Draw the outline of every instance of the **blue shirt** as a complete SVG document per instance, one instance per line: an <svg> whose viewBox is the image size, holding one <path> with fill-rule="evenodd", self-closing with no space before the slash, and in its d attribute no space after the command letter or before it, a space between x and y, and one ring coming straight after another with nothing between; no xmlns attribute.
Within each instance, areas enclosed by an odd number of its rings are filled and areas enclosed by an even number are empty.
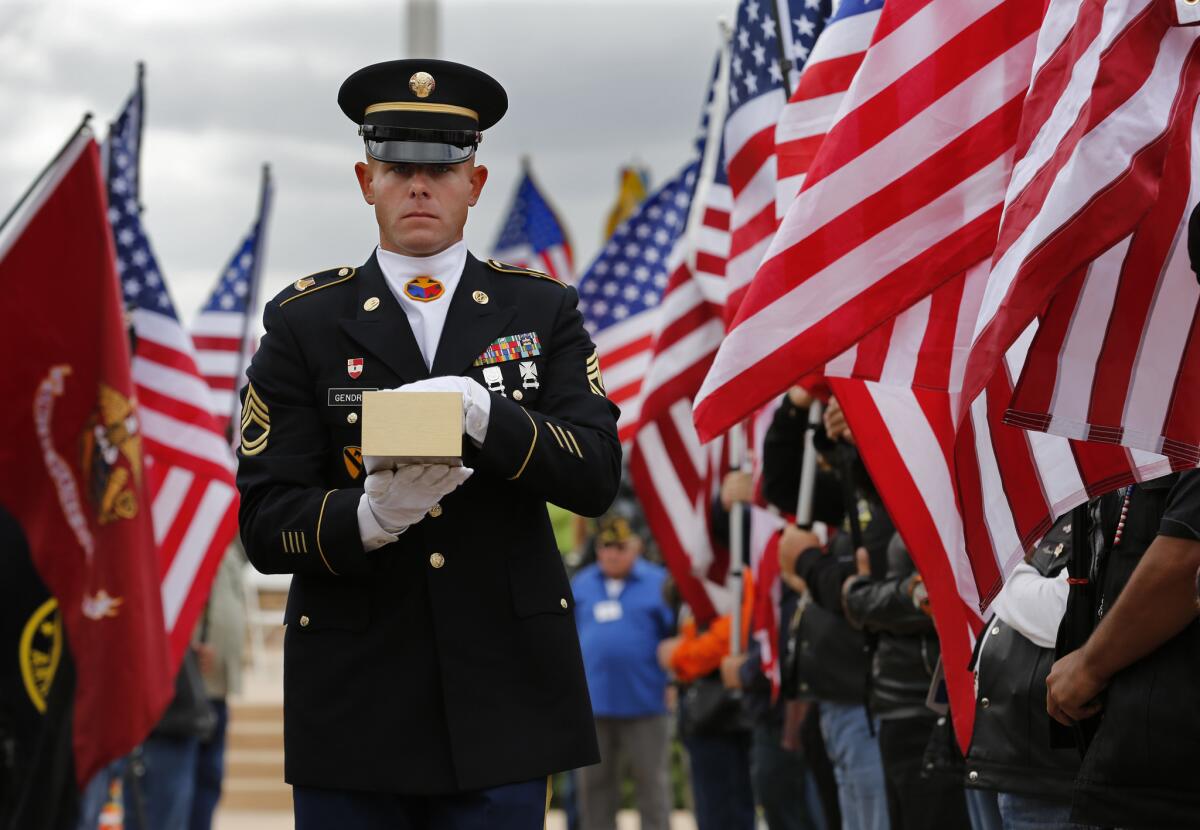
<svg viewBox="0 0 1200 830"><path fill-rule="evenodd" d="M667 571L658 565L637 559L629 576L610 594L608 582L595 563L581 570L572 581L576 618L589 690L596 717L630 718L664 714L667 676L658 665L656 653L658 642L674 633L673 614L661 595Z"/></svg>

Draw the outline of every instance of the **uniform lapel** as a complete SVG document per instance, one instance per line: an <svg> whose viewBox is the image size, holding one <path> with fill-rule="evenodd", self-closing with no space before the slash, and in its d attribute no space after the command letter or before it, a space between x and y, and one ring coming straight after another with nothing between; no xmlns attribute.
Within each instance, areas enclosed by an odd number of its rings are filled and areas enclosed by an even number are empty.
<svg viewBox="0 0 1200 830"><path fill-rule="evenodd" d="M487 347L502 334L516 313L515 307L501 304L493 287L491 272L469 253L462 277L453 297L439 342L432 369L433 376L462 374ZM486 302L476 301L477 291L480 298L486 298Z"/></svg>
<svg viewBox="0 0 1200 830"><path fill-rule="evenodd" d="M404 312L388 286L377 261L376 255L372 254L371 258L360 268L357 275L358 291L356 318L340 320L341 326L348 336L384 363L406 383L428 378L430 375ZM373 298L378 300L377 307L367 311L366 304Z"/></svg>

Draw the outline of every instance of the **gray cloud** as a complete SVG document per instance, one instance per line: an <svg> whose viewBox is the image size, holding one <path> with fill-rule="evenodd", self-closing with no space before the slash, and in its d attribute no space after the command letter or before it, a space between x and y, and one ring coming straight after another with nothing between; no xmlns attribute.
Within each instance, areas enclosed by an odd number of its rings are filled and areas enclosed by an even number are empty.
<svg viewBox="0 0 1200 830"><path fill-rule="evenodd" d="M146 224L182 315L193 315L253 218L261 162L272 163L277 198L270 228L264 291L267 297L297 277L322 268L364 260L376 240L372 214L361 201L351 168L362 147L334 100L342 79L360 65L399 56L403 38L401 3L214 0L201 6L139 0L116 4L91 0L47 0L9 5L0 15L0 110L9 126L0 137L0 206L10 205L87 110L94 111L99 130L113 117L132 87L136 59L147 61L147 111L142 174ZM519 173L519 158L530 156L537 177L569 226L580 267L598 250L604 217L614 197L618 167L635 158L649 166L656 182L673 174L688 158L717 40L716 16L733 14L733 0L630 2L516 2L443 0L441 56L478 65L499 79L509 91L510 112L486 137L479 157L492 171L484 197L468 221L467 242L476 253L488 255Z"/></svg>

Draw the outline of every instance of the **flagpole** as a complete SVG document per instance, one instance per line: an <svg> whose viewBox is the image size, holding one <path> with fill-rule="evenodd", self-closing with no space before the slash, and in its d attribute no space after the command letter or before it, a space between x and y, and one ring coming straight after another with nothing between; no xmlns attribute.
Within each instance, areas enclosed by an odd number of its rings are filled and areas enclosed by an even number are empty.
<svg viewBox="0 0 1200 830"><path fill-rule="evenodd" d="M256 314L258 291L262 270L263 254L265 247L272 181L269 163L264 163L262 167L256 238L254 248L252 269L250 273L246 309L243 319L240 337L235 377L235 384L239 382L247 367L249 356L249 342L252 318ZM240 398L235 387L233 398L233 410L231 414L229 441L233 441L234 425L238 423L240 412Z"/></svg>
<svg viewBox="0 0 1200 830"><path fill-rule="evenodd" d="M742 600L746 546L745 525L748 502L737 500L730 505L730 571L729 584L732 597L730 647L730 655L739 655L743 652L742 635ZM742 473L750 473L750 459L746 444L746 432L743 422L733 426L728 434L731 467Z"/></svg>
<svg viewBox="0 0 1200 830"><path fill-rule="evenodd" d="M823 404L815 398L809 406L807 426L805 432L798 501L796 511L796 526L810 530L813 523L814 503L817 461L814 445L815 432L821 424L823 416Z"/></svg>
<svg viewBox="0 0 1200 830"><path fill-rule="evenodd" d="M782 75L782 85L786 99L790 100L792 92L790 85L790 72L793 64L786 52L786 46L784 40L784 30L779 8L779 0L770 0L772 8L779 54L778 64Z"/></svg>
<svg viewBox="0 0 1200 830"><path fill-rule="evenodd" d="M3 231L20 211L48 174L58 163L74 143L81 133L90 129L90 121L93 116L91 112L86 112L77 128L73 131L68 139L55 154L49 163L39 172L30 185L22 194L0 223L0 236Z"/></svg>
<svg viewBox="0 0 1200 830"><path fill-rule="evenodd" d="M139 217L144 210L141 200L141 171L140 166L142 154L141 149L144 129L146 98L144 85L145 73L145 61L138 61L136 65L137 75L136 79L137 101L137 145L135 176L134 175L135 189L134 197L137 201Z"/></svg>
<svg viewBox="0 0 1200 830"><path fill-rule="evenodd" d="M726 17L720 17L717 22L720 38L720 48L717 78L715 82L715 92L710 113L704 153L701 163L684 232L684 244L689 267L694 273L697 253L696 237L702 224L707 196L720 158L725 116L728 104L728 84L730 71L732 28Z"/></svg>

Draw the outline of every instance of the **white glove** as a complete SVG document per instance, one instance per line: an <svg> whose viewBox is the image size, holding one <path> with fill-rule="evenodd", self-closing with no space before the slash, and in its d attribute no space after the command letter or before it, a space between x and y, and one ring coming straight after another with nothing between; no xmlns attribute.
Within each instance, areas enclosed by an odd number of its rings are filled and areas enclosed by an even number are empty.
<svg viewBox="0 0 1200 830"><path fill-rule="evenodd" d="M420 521L433 506L468 479L474 473L471 468L442 465L408 464L395 469L383 469L369 474L365 481L364 489L370 512L384 531L395 534Z"/></svg>
<svg viewBox="0 0 1200 830"><path fill-rule="evenodd" d="M442 376L406 384L393 391L416 392L461 392L463 402L464 433L480 447L484 443L490 418L491 396L485 388L472 378L457 376Z"/></svg>

